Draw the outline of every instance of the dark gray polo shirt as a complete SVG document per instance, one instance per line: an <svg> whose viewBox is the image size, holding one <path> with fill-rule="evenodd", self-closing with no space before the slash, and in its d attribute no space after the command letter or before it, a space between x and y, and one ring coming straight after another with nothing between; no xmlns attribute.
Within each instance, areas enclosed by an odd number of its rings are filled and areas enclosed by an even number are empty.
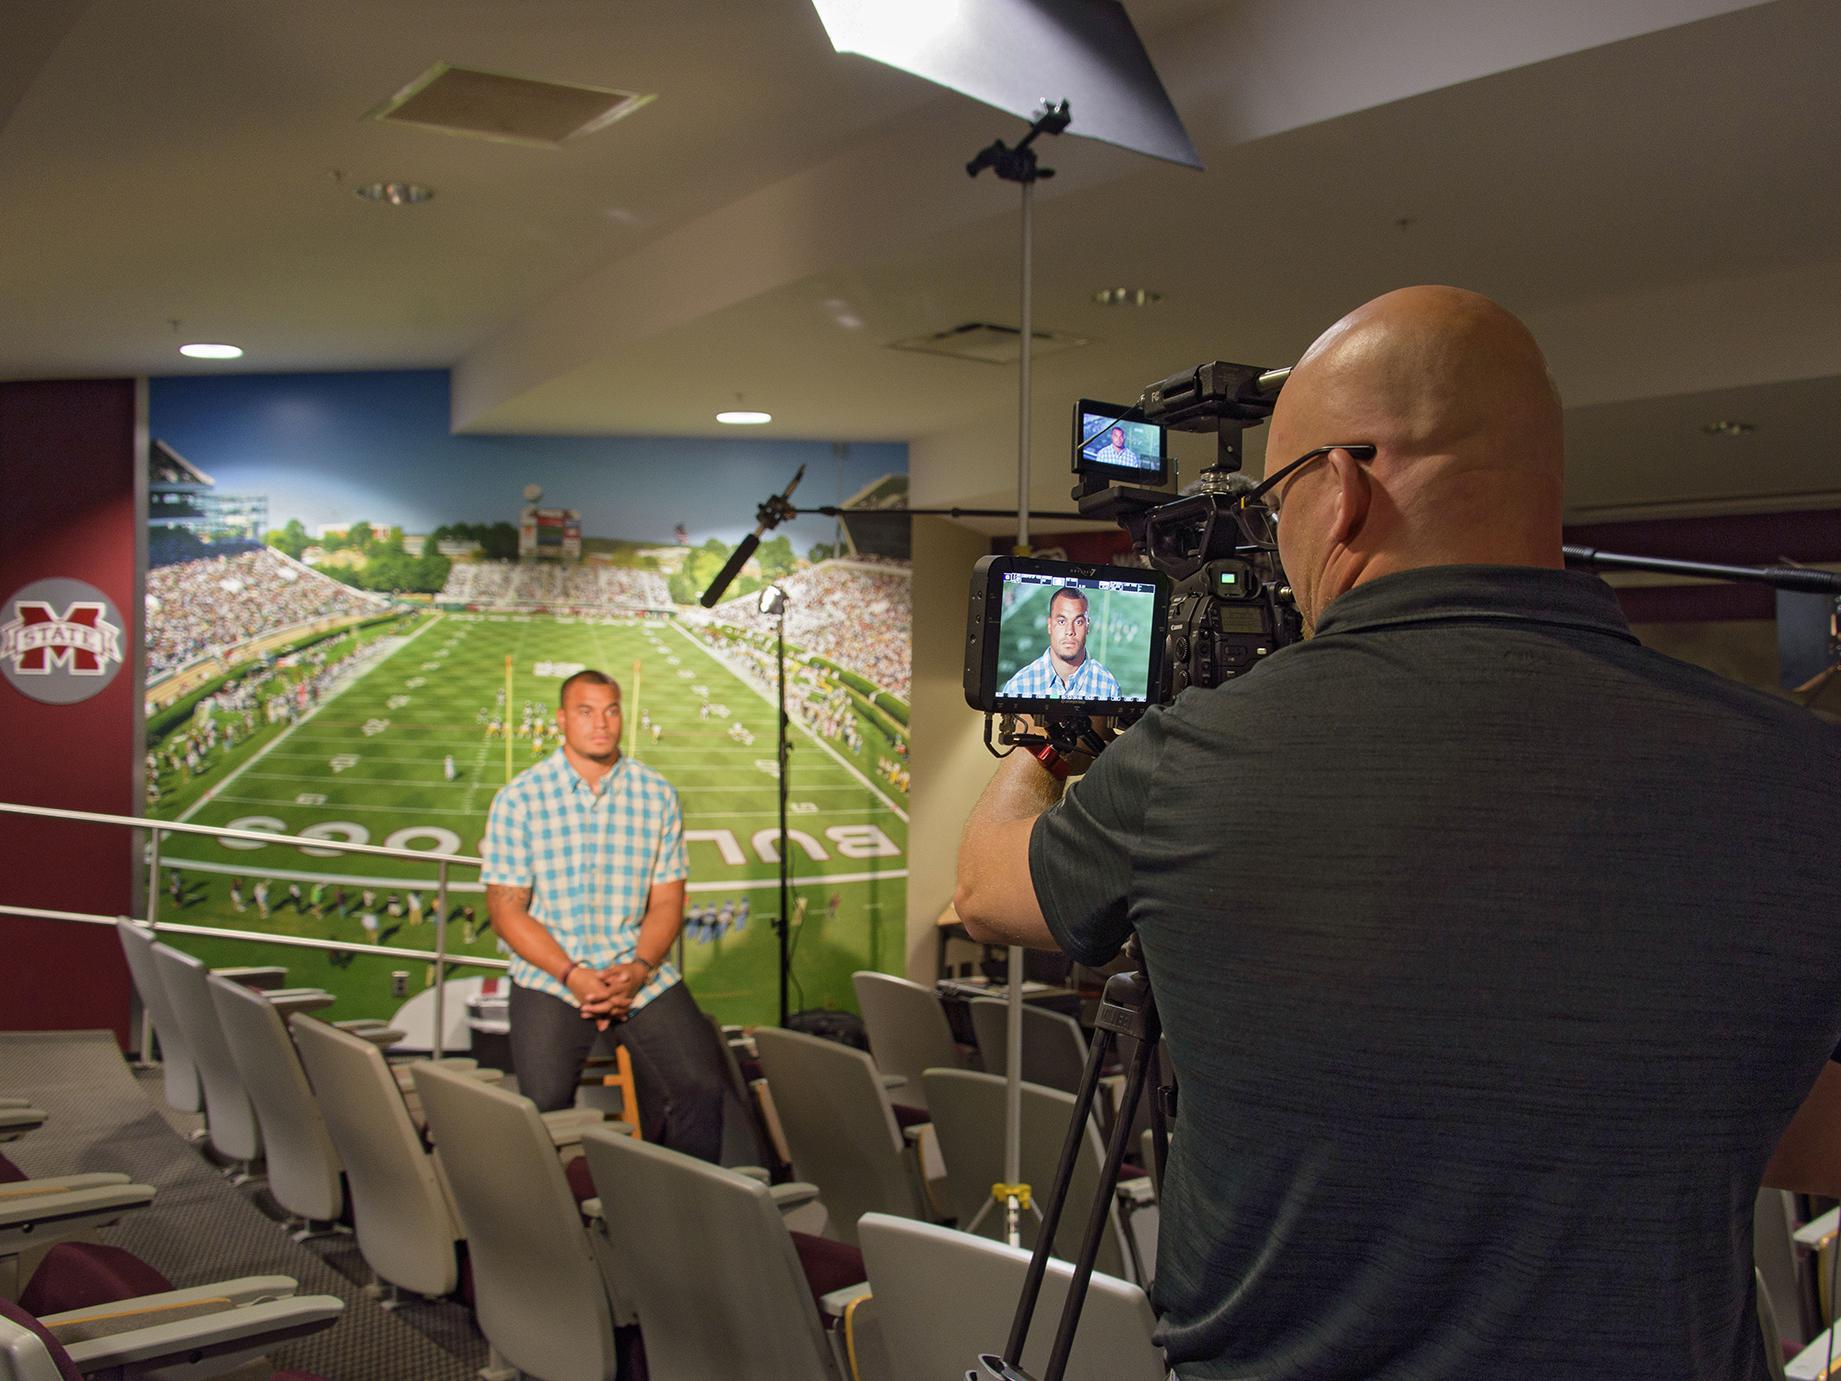
<svg viewBox="0 0 1841 1381"><path fill-rule="evenodd" d="M1750 1294L1752 1202L1769 1152L1841 1035L1841 732L1799 709L1641 648L1595 577L1533 568L1445 567L1381 577L1334 601L1313 640L1282 649L1252 675L1148 713L1033 829L1034 887L1057 939L1084 962L1110 959L1133 927L1141 934L1182 1087L1154 1290L1162 1341L1183 1378L1611 1378L1764 1378L1764 1359Z"/></svg>

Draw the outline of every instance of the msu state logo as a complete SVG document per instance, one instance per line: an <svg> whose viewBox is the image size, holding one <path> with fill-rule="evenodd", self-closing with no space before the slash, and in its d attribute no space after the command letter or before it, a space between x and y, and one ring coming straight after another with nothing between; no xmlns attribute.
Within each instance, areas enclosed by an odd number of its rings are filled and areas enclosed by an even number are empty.
<svg viewBox="0 0 1841 1381"><path fill-rule="evenodd" d="M104 689L124 665L124 621L105 594L84 582L62 577L33 582L16 592L0 611L0 673L12 686L30 698L48 704L73 704L87 699Z"/></svg>

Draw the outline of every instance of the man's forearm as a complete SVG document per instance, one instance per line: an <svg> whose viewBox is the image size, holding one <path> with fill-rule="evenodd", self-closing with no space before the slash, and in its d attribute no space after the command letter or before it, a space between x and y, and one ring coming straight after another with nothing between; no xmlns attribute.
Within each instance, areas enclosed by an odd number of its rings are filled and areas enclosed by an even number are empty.
<svg viewBox="0 0 1841 1381"><path fill-rule="evenodd" d="M1018 752L1003 761L969 816L959 849L955 910L973 938L992 943L1013 943L1045 948L1056 947L1036 898L1028 867L1028 843L1034 820L1060 798L1063 784L1027 753Z"/></svg>
<svg viewBox="0 0 1841 1381"><path fill-rule="evenodd" d="M654 971L666 961L683 925L685 890L683 883L656 885L649 898L648 908L641 921L635 958Z"/></svg>
<svg viewBox="0 0 1841 1381"><path fill-rule="evenodd" d="M1033 820L1060 799L1064 785L1026 751L1017 751L1003 759L968 818L964 837L968 840L978 831L988 831L991 827L1019 820Z"/></svg>
<svg viewBox="0 0 1841 1381"><path fill-rule="evenodd" d="M532 888L487 884L486 891L489 919L495 931L517 955L558 980L573 960L539 920L530 915L528 908L532 893Z"/></svg>

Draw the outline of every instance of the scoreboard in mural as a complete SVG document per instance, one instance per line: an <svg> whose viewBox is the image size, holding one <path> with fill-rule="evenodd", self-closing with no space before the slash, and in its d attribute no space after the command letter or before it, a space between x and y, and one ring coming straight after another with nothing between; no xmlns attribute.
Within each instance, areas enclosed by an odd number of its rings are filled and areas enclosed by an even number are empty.
<svg viewBox="0 0 1841 1381"><path fill-rule="evenodd" d="M623 685L627 753L661 772L679 791L691 865L682 956L699 1003L726 1022L770 1021L776 1015L779 847L774 618L758 612L757 588L769 580L788 592L786 690L792 737L787 845L794 880L793 1005L850 1007L853 970L903 967L908 813L909 569L900 549L871 550L828 523L766 543L726 601L708 612L694 604L693 581L722 563L748 520L756 489L777 487L762 454L789 471L800 460L754 443L744 457L710 441L701 465L659 463L677 441L493 438L481 471L467 438L418 437L425 478L373 465L385 484L327 457L321 498L295 467L237 469L236 455L286 452L265 429L303 418L303 392L325 410L377 407L376 376L155 382L150 421L164 453L184 457L192 474L267 496L273 528L265 534L155 531L148 591L149 812L168 819L423 852L475 855L498 787L561 746L554 713L561 681L585 666L606 671ZM432 952L439 905L434 864L290 845L173 835L162 848L161 920L334 940L353 948L289 950L290 981L320 984L340 997L336 1016L385 1013L433 980L433 965L363 948ZM455 867L444 897L450 952L460 958L500 956L475 868ZM571 520L570 553L521 543L533 472ZM871 447L837 477L844 494L903 490L901 448ZM186 945L216 964L277 959L249 942L187 937ZM397 375L406 390L446 389L444 375ZM329 430L366 438L376 430L360 417ZM620 500L597 514L595 491L612 489Z"/></svg>

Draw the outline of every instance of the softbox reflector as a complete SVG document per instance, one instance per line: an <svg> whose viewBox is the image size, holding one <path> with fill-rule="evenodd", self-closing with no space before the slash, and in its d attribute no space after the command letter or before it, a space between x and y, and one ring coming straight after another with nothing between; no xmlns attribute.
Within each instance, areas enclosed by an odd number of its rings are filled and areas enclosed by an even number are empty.
<svg viewBox="0 0 1841 1381"><path fill-rule="evenodd" d="M1203 166L1119 0L813 0L835 50L862 55L946 87L1032 123L1045 102L1068 101L1073 119L1068 132L1190 167Z"/></svg>

